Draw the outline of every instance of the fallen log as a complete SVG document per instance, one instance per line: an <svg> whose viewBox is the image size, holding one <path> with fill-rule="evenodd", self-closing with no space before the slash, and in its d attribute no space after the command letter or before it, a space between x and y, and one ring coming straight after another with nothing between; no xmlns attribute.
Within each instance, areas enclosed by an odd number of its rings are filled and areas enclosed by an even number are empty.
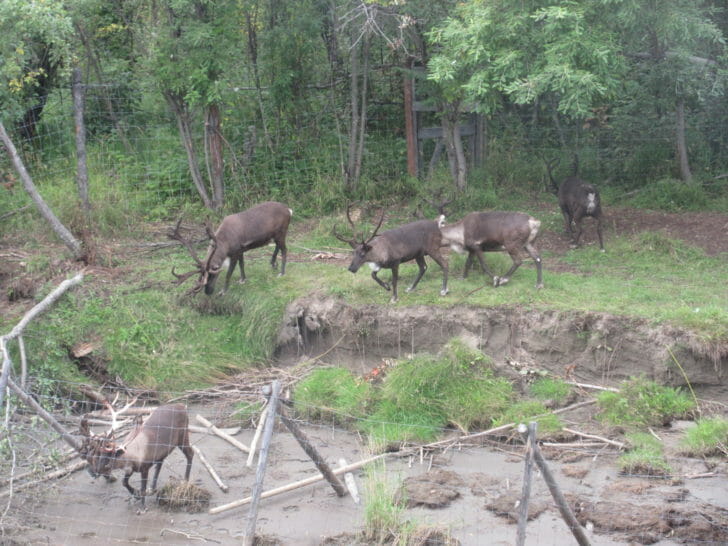
<svg viewBox="0 0 728 546"><path fill-rule="evenodd" d="M251 467L253 462L257 445L264 427L265 422L267 418L268 410L268 406L266 406L261 413L258 425L255 432L250 448L250 452L247 461L246 466Z"/></svg>
<svg viewBox="0 0 728 546"><path fill-rule="evenodd" d="M277 495L303 487L325 479L322 473L318 475L283 486L263 492L260 497L265 498ZM355 470L365 465L390 455L390 453L384 453L346 466L337 468L332 471L335 475L341 474ZM248 504L252 501L253 497L252 496L210 509L208 513L212 515L216 514Z"/></svg>
<svg viewBox="0 0 728 546"><path fill-rule="evenodd" d="M250 448L237 440L214 425L209 421L201 415L197 414L196 416L196 420L208 428L211 432L232 444L232 445L245 452L248 453L250 452Z"/></svg>
<svg viewBox="0 0 728 546"><path fill-rule="evenodd" d="M197 446L192 446L193 451L198 457L198 458L203 465L207 469L211 476L223 492L228 493L229 488L221 479L218 474L212 466L207 460Z"/></svg>

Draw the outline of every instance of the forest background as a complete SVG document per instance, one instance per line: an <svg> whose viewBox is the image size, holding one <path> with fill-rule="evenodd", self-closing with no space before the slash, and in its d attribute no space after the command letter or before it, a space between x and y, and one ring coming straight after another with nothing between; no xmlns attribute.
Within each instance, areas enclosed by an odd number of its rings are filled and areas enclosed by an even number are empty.
<svg viewBox="0 0 728 546"><path fill-rule="evenodd" d="M331 213L352 200L415 205L439 192L456 197L455 210L503 206L504 195L534 196L548 189L545 161L561 160L556 175L567 176L577 164L582 177L598 184L612 204L634 204L672 210L728 208L728 103L726 99L728 14L722 1L663 0L489 1L194 0L120 1L5 0L0 6L0 113L2 122L47 202L75 234L89 221L100 234L133 228L140 221L167 220L181 213L232 212L269 198L291 203L300 217ZM22 190L7 153L0 156L3 184L0 214L6 229L17 229L35 220ZM89 198L78 192L71 83L74 68L85 91ZM420 140L420 165L408 164L406 91L414 87L419 127L437 127L436 138ZM476 116L479 139L465 138L461 128Z"/></svg>

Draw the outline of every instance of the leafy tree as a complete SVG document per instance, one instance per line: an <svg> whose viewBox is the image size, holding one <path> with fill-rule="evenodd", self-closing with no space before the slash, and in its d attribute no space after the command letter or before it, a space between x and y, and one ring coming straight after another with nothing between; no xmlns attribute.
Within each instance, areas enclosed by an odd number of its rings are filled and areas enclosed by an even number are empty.
<svg viewBox="0 0 728 546"><path fill-rule="evenodd" d="M28 139L35 135L37 123L45 106L48 95L60 79L71 55L72 23L61 0L3 0L0 4L0 32L3 38L0 42L0 111L3 117L16 123L22 135Z"/></svg>
<svg viewBox="0 0 728 546"><path fill-rule="evenodd" d="M155 23L150 30L151 63L149 69L168 104L176 117L180 134L187 155L191 176L205 207L217 210L222 207L224 200L222 139L222 90L226 85L226 78L229 66L238 56L238 3L234 0L164 0L154 3L152 15ZM197 106L202 110L204 119L204 153L211 189L210 193L200 168L193 130L194 110Z"/></svg>
<svg viewBox="0 0 728 546"><path fill-rule="evenodd" d="M716 13L712 2L689 0L614 0L609 3L614 11L613 17L605 20L620 37L625 57L630 66L629 78L647 92L649 100L644 106L662 116L663 112L675 112L675 139L680 175L684 181L691 178L686 137L686 114L692 108L697 108L709 101L724 98L728 74L725 67L726 45L725 36L719 25L721 19L713 19Z"/></svg>

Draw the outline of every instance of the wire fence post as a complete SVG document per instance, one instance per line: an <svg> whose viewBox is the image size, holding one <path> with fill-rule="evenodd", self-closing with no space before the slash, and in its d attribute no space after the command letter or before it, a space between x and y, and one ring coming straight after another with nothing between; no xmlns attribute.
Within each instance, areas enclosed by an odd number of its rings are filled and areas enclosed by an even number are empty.
<svg viewBox="0 0 728 546"><path fill-rule="evenodd" d="M530 422L527 428L523 423L519 425L518 430L526 441L526 451L523 486L519 507L518 517L517 540L516 542L517 546L524 546L525 542L528 517L528 507L531 489L535 442L537 430L537 422Z"/></svg>
<svg viewBox="0 0 728 546"><path fill-rule="evenodd" d="M264 387L264 394L270 395L268 405L269 409L264 431L262 445L260 450L258 464L256 472L256 477L246 530L243 539L243 546L253 546L255 539L255 532L258 508L262 492L268 453L274 427L276 413L280 390L280 381L274 380L270 387ZM270 389L270 393L266 392Z"/></svg>

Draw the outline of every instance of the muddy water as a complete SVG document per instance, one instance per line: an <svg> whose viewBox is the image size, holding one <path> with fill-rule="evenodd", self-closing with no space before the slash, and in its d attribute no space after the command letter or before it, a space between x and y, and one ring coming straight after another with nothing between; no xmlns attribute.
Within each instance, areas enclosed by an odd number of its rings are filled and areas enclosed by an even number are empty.
<svg viewBox="0 0 728 546"><path fill-rule="evenodd" d="M81 471L46 489L40 497L37 493L17 494L13 501L13 516L21 518L29 527L17 538L23 544L105 545L110 544L240 544L248 512L248 506L213 515L163 512L153 500L142 514L119 482L108 484ZM520 456L485 446L470 446L422 457L388 458L384 467L389 479L396 483L438 469L450 470L458 477L451 485L460 495L446 507L433 509L419 507L406 510L405 517L418 524L444 528L463 545L514 544L517 526L484 507L503 495L520 493L523 464ZM728 509L728 483L724 464L718 476L673 484L618 477L614 463L615 454L607 450L589 452L576 463L549 462L563 491L587 500L605 499L647 503L679 493L686 503L712 503ZM285 545L318 545L327 537L359 532L364 526L364 506L355 504L350 497L340 498L323 482L261 501L257 533ZM194 461L191 480L212 493L211 506L218 506L250 495L255 471L245 466L245 455L218 437L193 433L192 441L205 455L231 490L223 494L198 460ZM314 466L288 432L279 429L274 436L264 488L269 489L315 475ZM528 544L556 545L573 542L570 533L560 517L542 479L536 474L532 491L532 503L543 503L547 509L528 525ZM343 457L350 463L370 455L358 436L341 430L308 426L304 431L332 465ZM160 484L174 477L181 478L185 458L176 450L165 462L160 478ZM588 532L593 545L625 544L627 535ZM702 462L686 460L676 471L693 473L707 470ZM567 476L562 470L580 464L585 475L579 479ZM366 498L365 471L355 473L360 492ZM244 430L236 438L249 444L252 431ZM336 544L347 544L354 540L347 535ZM664 539L657 544L667 545L681 542ZM623 515L616 511L615 520Z"/></svg>

